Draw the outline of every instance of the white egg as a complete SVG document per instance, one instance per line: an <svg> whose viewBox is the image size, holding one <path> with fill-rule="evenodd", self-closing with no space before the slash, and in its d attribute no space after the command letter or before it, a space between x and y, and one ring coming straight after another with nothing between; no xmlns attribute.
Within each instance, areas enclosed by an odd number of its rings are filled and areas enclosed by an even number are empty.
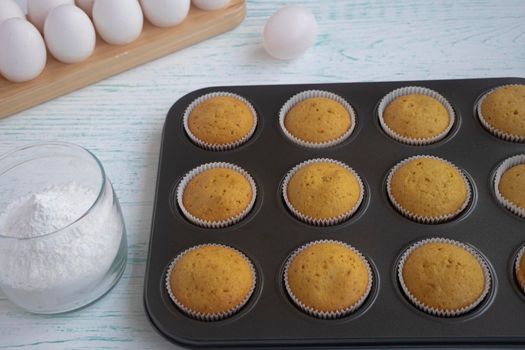
<svg viewBox="0 0 525 350"><path fill-rule="evenodd" d="M298 6L287 6L280 9L269 18L264 28L263 38L266 51L273 57L278 59L287 60L296 58L303 54L314 44L317 33L317 24L315 18L310 11Z"/></svg>
<svg viewBox="0 0 525 350"><path fill-rule="evenodd" d="M223 8L231 1L229 0L192 0L192 3L197 7L203 10L212 11L214 10L218 10Z"/></svg>
<svg viewBox="0 0 525 350"><path fill-rule="evenodd" d="M51 10L56 7L65 4L74 4L74 0L27 0L28 17L31 22L42 32L46 17Z"/></svg>
<svg viewBox="0 0 525 350"><path fill-rule="evenodd" d="M16 18L11 18L0 24L0 73L7 79L14 82L22 82L34 79L42 72L45 66L47 55L46 49L43 38L34 25L24 19Z"/></svg>
<svg viewBox="0 0 525 350"><path fill-rule="evenodd" d="M92 12L93 6L95 0L75 0L76 5L81 8L84 12L90 16L92 16Z"/></svg>
<svg viewBox="0 0 525 350"><path fill-rule="evenodd" d="M20 6L13 0L0 0L0 24L6 20L12 18L20 18L25 19L25 15Z"/></svg>
<svg viewBox="0 0 525 350"><path fill-rule="evenodd" d="M100 1L95 1L93 8L93 19L97 31L102 38L111 45L123 45L131 42L138 38L142 30L143 24L143 14L138 0L102 0Z"/></svg>
<svg viewBox="0 0 525 350"><path fill-rule="evenodd" d="M58 60L65 63L75 63L80 62L91 56L94 50L96 41L96 34L92 23L87 14L79 8L74 5L62 5L53 9L47 17L44 27L44 36L47 47L52 55Z"/></svg>
<svg viewBox="0 0 525 350"><path fill-rule="evenodd" d="M190 0L140 0L144 14L149 21L154 25L160 27L169 27L174 26L182 22L188 14L190 6Z"/></svg>

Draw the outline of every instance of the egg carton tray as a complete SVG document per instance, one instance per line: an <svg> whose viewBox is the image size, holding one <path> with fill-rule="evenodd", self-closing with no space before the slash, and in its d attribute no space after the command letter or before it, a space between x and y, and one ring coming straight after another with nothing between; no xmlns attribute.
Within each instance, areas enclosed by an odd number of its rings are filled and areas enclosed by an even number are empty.
<svg viewBox="0 0 525 350"><path fill-rule="evenodd" d="M189 93L174 104L169 111L164 127L144 291L145 310L151 322L161 335L175 343L188 347L248 347L385 348L402 347L425 348L440 347L521 348L525 347L525 297L515 282L513 264L518 250L525 242L525 221L497 204L492 185L495 169L505 158L525 152L525 144L508 142L493 136L481 124L475 110L478 99L492 88L507 84L525 84L523 77L455 80L220 87L211 87ZM404 250L415 241L436 236L454 239L474 246L487 259L493 279L490 293L475 309L459 317L445 318L432 316L421 311L411 304L402 292L396 276L397 263ZM291 252L305 243L319 239L336 239L350 244L360 250L370 263L374 277L373 288L363 306L348 316L333 320L324 320L307 315L295 306L287 295L283 283L284 264ZM224 320L208 322L191 319L174 305L165 288L166 271L173 258L188 247L204 243L221 243L239 249L253 261L257 272L257 286L248 303L235 315ZM420 224L403 217L390 203L386 190L386 177L392 167L405 158L419 154L439 156L452 162L464 171L472 184L472 200L464 212L449 222L438 224ZM331 158L344 162L356 170L363 180L366 194L358 211L348 220L332 227L316 227L299 221L288 211L281 194L282 181L289 170L299 163L312 158ZM217 161L231 162L247 170L257 183L258 193L254 207L242 221L229 227L218 229L201 228L188 221L181 213L174 198L177 184L188 171L202 164ZM456 113L456 123L445 139L431 145L411 146L394 141L382 129L378 121L377 104L387 94L398 87L421 86L435 90L448 99ZM339 95L348 101L356 111L357 125L351 136L340 144L328 148L312 149L296 145L285 136L279 126L278 111L290 97L300 92L312 89L325 90ZM227 151L207 151L192 143L184 131L182 117L188 105L203 94L223 90L238 94L253 104L258 115L258 125L253 137L240 147Z"/></svg>

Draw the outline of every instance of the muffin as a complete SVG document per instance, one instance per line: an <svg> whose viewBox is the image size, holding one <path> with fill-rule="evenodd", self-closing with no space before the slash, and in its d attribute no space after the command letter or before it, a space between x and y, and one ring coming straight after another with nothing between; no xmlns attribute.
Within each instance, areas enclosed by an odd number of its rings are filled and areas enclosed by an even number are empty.
<svg viewBox="0 0 525 350"><path fill-rule="evenodd" d="M311 224L323 226L335 224L348 218L355 213L363 199L364 191L363 185L357 173L343 163L329 159L314 159L299 164L288 173L283 184L283 197L289 209L300 219Z"/></svg>
<svg viewBox="0 0 525 350"><path fill-rule="evenodd" d="M190 138L198 145L208 149L217 150L224 150L233 148L248 140L253 134L255 130L257 122L256 114L254 109L249 102L240 96L229 93L213 93L201 97L193 102L188 108L183 118L185 130Z"/></svg>
<svg viewBox="0 0 525 350"><path fill-rule="evenodd" d="M256 194L255 183L249 174L241 168L228 163L208 163L192 170L181 181L177 190L177 201L184 215L192 222L205 227L224 227L238 221L244 217L254 205Z"/></svg>
<svg viewBox="0 0 525 350"><path fill-rule="evenodd" d="M296 305L304 311L312 315L323 318L333 318L342 316L352 312L360 307L370 292L372 281L372 275L370 267L365 258L354 248L344 243L330 240L312 242L295 251L287 262L284 276L286 290Z"/></svg>
<svg viewBox="0 0 525 350"><path fill-rule="evenodd" d="M435 142L445 137L453 126L455 118L454 112L448 101L436 92L432 90L420 87L407 87L394 90L383 98L378 108L378 112L381 126L387 134L396 140L404 143L416 145L422 145Z"/></svg>
<svg viewBox="0 0 525 350"><path fill-rule="evenodd" d="M479 255L469 247L461 243L447 239L434 238L421 241L412 246L403 254L398 271L398 275L402 289L409 299L418 307L428 313L439 316L456 316L471 310L479 304L487 294L490 286L490 277L487 266Z"/></svg>
<svg viewBox="0 0 525 350"><path fill-rule="evenodd" d="M507 85L495 89L491 91L483 97L478 105L478 115L482 123L490 132L499 137L510 141L525 142L525 85Z"/></svg>
<svg viewBox="0 0 525 350"><path fill-rule="evenodd" d="M525 292L525 258L524 260L525 247L522 247L519 252L516 259L515 264L515 273L516 279L521 290Z"/></svg>
<svg viewBox="0 0 525 350"><path fill-rule="evenodd" d="M525 218L525 155L518 155L509 158L503 162L496 171L495 180L495 190L496 196L500 204L501 204L515 214Z"/></svg>
<svg viewBox="0 0 525 350"><path fill-rule="evenodd" d="M306 147L315 148L328 147L339 143L346 139L352 132L355 126L355 114L352 108L343 98L330 92L314 90L309 90L296 95L286 102L281 110L279 118L282 131L293 142Z"/></svg>
<svg viewBox="0 0 525 350"><path fill-rule="evenodd" d="M447 161L433 156L415 156L402 161L391 170L387 180L387 191L393 205L405 216L416 221L426 223L436 223L448 220L456 216L465 209L470 199L470 187L466 178L459 169Z"/></svg>
<svg viewBox="0 0 525 350"><path fill-rule="evenodd" d="M204 320L217 320L231 315L238 311L248 301L254 290L256 278L254 267L248 258L238 251L230 247L216 244L205 244L188 249L180 254L170 265L166 279L166 287L171 298L178 307L192 317Z"/></svg>
<svg viewBox="0 0 525 350"><path fill-rule="evenodd" d="M510 201L512 203L525 210L525 164L519 164L505 171L502 176L499 185L499 190L503 197Z"/></svg>

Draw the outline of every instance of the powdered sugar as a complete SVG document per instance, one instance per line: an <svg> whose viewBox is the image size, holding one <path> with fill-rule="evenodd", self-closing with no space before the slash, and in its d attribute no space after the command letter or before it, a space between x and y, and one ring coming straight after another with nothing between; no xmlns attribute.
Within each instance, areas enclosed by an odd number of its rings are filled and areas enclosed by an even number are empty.
<svg viewBox="0 0 525 350"><path fill-rule="evenodd" d="M21 198L16 201L11 203L0 218L0 233L5 236L21 238L27 238L39 236L53 232L66 227L85 213L94 202L96 198L96 193L89 188L80 186L75 183L71 183L62 187L52 186L43 191L30 196Z"/></svg>
<svg viewBox="0 0 525 350"><path fill-rule="evenodd" d="M5 237L0 244L0 283L3 290L11 298L30 298L35 309L46 309L72 302L79 294L95 288L107 273L118 252L124 228L121 216L116 214L117 209L111 186L108 181L103 194L92 208L98 194L89 188L75 183L49 187L39 192L12 202L0 216L0 235Z"/></svg>

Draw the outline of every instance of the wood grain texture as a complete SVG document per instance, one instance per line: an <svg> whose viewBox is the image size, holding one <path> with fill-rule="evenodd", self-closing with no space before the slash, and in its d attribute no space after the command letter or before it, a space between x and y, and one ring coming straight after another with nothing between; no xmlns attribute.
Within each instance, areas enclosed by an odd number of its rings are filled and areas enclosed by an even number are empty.
<svg viewBox="0 0 525 350"><path fill-rule="evenodd" d="M59 349L171 349L175 348L155 333L145 317L142 304L143 280L151 220L161 131L166 113L173 102L190 91L211 85L377 81L515 76L525 77L525 2L521 0L507 1L472 0L458 1L368 1L364 0L300 1L249 0L247 19L235 30L145 65L0 121L0 153L36 141L53 140L74 142L90 149L102 160L120 198L128 230L129 258L127 269L120 283L105 298L82 310L54 317L43 317L27 314L0 296L0 348ZM319 23L319 36L315 46L299 59L291 62L274 61L265 54L261 44L261 32L266 19L279 7L290 3L301 4L313 11Z"/></svg>
<svg viewBox="0 0 525 350"><path fill-rule="evenodd" d="M188 15L182 24L169 28L159 28L145 21L142 33L138 39L127 45L121 46L109 45L97 36L97 44L93 55L83 62L76 64L65 64L58 61L49 54L45 69L38 78L24 83L12 83L0 76L0 118L26 109L111 76L153 60L234 28L244 19L245 15L246 4L244 0L232 0L226 8L215 11L204 11L192 6Z"/></svg>

